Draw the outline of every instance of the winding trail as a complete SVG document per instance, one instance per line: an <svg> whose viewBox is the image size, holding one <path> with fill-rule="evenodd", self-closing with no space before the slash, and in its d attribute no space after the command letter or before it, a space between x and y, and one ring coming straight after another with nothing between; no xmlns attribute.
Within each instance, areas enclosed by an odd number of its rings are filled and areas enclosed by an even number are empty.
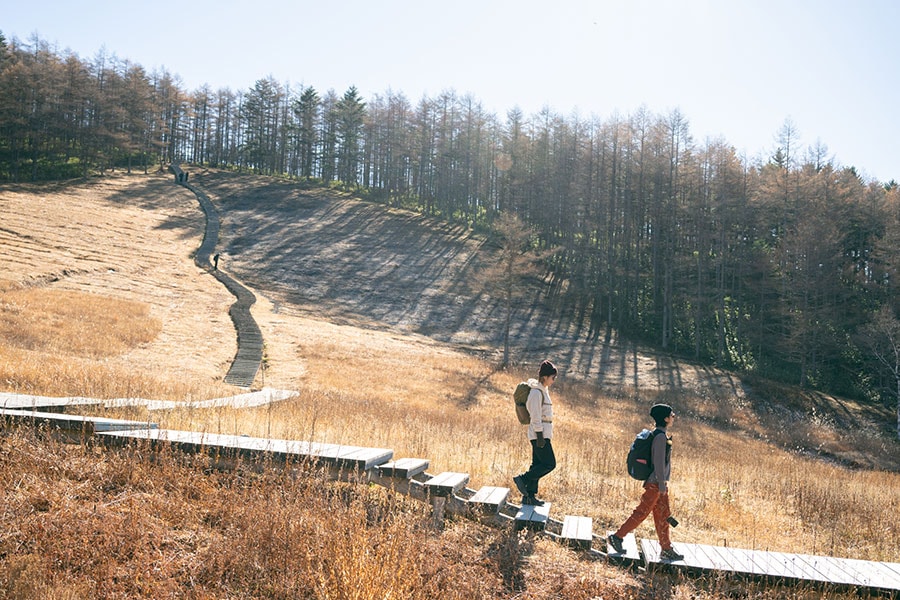
<svg viewBox="0 0 900 600"><path fill-rule="evenodd" d="M225 383L244 388L250 388L262 363L264 342L260 328L249 310L256 301L255 295L246 287L211 263L210 258L218 242L220 223L218 213L209 197L195 185L188 183L188 176L178 166L172 165L171 169L175 176L176 182L194 193L206 217L206 224L203 240L194 257L195 264L208 272L224 285L235 297L236 301L228 311L237 332L237 351L230 367L224 378Z"/></svg>

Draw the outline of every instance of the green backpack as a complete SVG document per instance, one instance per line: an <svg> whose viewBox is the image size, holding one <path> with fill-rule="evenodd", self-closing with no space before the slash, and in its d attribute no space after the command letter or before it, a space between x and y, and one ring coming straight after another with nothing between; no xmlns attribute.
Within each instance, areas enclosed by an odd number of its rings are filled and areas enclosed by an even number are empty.
<svg viewBox="0 0 900 600"><path fill-rule="evenodd" d="M515 407L516 415L520 424L530 424L530 415L526 405L527 403L528 396L533 387L529 382L523 381L517 385L513 394Z"/></svg>

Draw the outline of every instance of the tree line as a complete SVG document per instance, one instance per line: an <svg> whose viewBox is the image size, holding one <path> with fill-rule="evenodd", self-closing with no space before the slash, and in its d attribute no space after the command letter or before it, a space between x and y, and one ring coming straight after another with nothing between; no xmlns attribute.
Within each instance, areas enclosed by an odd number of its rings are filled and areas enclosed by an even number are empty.
<svg viewBox="0 0 900 600"><path fill-rule="evenodd" d="M879 401L900 401L900 306L896 286L900 255L900 194L897 183L865 180L855 168L837 164L821 141L804 148L795 125L788 120L774 136L772 155L748 160L722 139L694 140L686 117L677 110L657 115L646 109L605 117L559 114L549 108L528 116L515 107L502 116L487 112L476 98L447 91L412 102L403 93L390 90L365 99L354 86L340 94L263 78L246 90L200 88L189 92L167 71L148 73L140 66L102 52L90 61L55 50L36 37L26 44L0 36L0 181L35 181L101 173L109 168L146 169L182 162L345 187L369 199L488 231L502 214L513 214L533 229L532 246L546 255L547 301L583 336L594 339L611 331L678 355L799 385Z"/></svg>

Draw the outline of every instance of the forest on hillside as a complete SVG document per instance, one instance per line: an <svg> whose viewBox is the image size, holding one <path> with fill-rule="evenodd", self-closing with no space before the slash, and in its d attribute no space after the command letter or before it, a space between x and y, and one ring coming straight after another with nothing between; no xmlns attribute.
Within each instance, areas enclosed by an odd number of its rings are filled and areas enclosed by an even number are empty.
<svg viewBox="0 0 900 600"><path fill-rule="evenodd" d="M476 98L449 91L413 102L401 92L389 91L366 98L353 86L342 94L260 78L250 90L181 89L178 78L102 53L90 60L52 48L36 36L26 44L0 36L0 182L46 181L100 174L110 169L154 170L172 163L188 163L343 187L367 199L487 231L501 214L515 214L532 228L534 249L557 251L547 255L547 301L556 309L576 316L590 340L615 329L620 335L684 357L799 385L897 406L900 433L900 298L896 285L900 263L900 188L896 182L865 181L854 167L837 165L822 142L805 148L790 120L773 137L777 146L768 158L748 160L722 139L693 140L687 117L678 111L657 115L645 109L605 117L556 114L550 107L529 116L514 108L501 116L485 111Z"/></svg>

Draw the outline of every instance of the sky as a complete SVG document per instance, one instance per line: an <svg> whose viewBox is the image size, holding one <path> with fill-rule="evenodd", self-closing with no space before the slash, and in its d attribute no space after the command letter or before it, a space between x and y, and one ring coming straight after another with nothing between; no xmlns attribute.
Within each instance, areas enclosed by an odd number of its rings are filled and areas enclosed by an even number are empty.
<svg viewBox="0 0 900 600"><path fill-rule="evenodd" d="M404 94L412 104L447 90L470 96L504 121L508 110L519 107L527 116L547 108L562 116L598 117L627 116L643 108L660 117L679 110L697 143L721 138L750 161L773 155L779 132L788 120L799 134L801 149L823 144L837 166L853 166L865 179L900 181L900 4L895 0L565 0L256 0L199 0L177 4L87 0L0 0L0 33L27 46L35 36L57 50L91 60L101 52L142 65L148 72L165 69L189 92L208 84L211 89L249 90L257 80L269 77L293 88L313 86L321 95L331 89L340 95L354 85L365 100L391 92Z"/></svg>

